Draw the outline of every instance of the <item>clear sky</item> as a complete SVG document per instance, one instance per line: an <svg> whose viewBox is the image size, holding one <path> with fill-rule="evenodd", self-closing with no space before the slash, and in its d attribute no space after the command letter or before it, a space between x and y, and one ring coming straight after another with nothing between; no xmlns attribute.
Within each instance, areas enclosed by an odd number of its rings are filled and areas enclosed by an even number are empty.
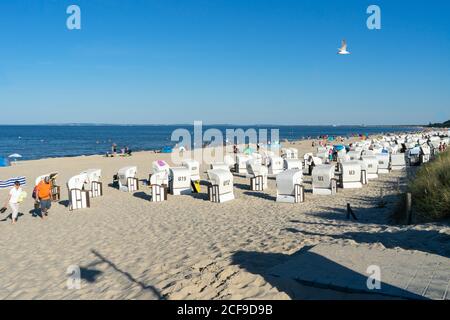
<svg viewBox="0 0 450 320"><path fill-rule="evenodd" d="M190 123L197 119L209 123L260 124L419 124L450 119L450 1L360 0L103 0L18 0L0 2L0 124L17 124L82 122L147 124ZM368 30L366 9L372 3L381 7L382 30ZM67 30L67 6L77 4L81 9L81 30ZM336 55L342 38L347 39L350 56Z"/></svg>

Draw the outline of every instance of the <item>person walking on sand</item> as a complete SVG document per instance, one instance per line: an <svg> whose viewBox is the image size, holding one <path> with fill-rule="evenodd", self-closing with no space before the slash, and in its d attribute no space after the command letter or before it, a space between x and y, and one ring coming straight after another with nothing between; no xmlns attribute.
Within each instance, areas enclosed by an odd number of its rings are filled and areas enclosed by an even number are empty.
<svg viewBox="0 0 450 320"><path fill-rule="evenodd" d="M118 144L114 143L112 145L112 155L115 156L116 156L117 152L117 145Z"/></svg>
<svg viewBox="0 0 450 320"><path fill-rule="evenodd" d="M41 212L41 218L44 219L48 216L48 211L51 207L52 191L52 185L49 177L48 176L38 184L36 188L36 201L40 204Z"/></svg>
<svg viewBox="0 0 450 320"><path fill-rule="evenodd" d="M12 211L11 220L12 218L12 224L15 224L17 220L19 212L19 203L20 205L23 190L22 189L19 181L15 181L14 185L10 191L9 192L9 196L7 202L6 202L4 207L5 207L9 204L10 207Z"/></svg>

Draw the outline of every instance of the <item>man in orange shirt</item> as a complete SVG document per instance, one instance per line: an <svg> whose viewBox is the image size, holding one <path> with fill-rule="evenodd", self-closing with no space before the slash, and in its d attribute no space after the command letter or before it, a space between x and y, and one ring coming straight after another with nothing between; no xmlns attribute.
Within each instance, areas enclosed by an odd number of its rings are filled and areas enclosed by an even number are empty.
<svg viewBox="0 0 450 320"><path fill-rule="evenodd" d="M49 177L47 177L37 185L36 190L36 200L39 204L40 202L41 214L41 218L44 219L47 215L48 217L48 211L51 207L52 195L52 185Z"/></svg>

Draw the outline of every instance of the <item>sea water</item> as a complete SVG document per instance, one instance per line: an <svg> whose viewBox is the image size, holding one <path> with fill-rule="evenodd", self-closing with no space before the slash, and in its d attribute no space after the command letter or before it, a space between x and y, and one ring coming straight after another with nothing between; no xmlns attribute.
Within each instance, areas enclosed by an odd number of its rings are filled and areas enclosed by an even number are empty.
<svg viewBox="0 0 450 320"><path fill-rule="evenodd" d="M181 128L187 129L193 134L195 128L191 125L132 125L128 126L114 125L44 125L36 126L30 125L28 126L0 126L0 157L7 157L15 152L23 156L20 160L87 155L104 154L111 151L111 147L113 143L117 144L118 151L127 146L131 151L159 150L165 146L174 146L177 141L171 141L171 135L174 130ZM419 130L414 127L386 126L241 126L225 125L209 126L203 125L203 132L209 128L217 128L225 134L226 129L241 129L246 130L250 128L261 129L279 129L280 141L304 139L311 137L316 138L321 135L338 136L352 136L358 134L388 133L412 131Z"/></svg>

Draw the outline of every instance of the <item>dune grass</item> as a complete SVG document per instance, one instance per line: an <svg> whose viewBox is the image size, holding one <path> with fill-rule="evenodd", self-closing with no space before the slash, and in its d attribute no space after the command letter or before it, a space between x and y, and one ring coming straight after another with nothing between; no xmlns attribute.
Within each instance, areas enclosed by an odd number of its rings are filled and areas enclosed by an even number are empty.
<svg viewBox="0 0 450 320"><path fill-rule="evenodd" d="M422 166L417 172L414 178L408 184L408 191L412 196L412 206L417 222L436 221L450 218L450 151L446 151L430 162Z"/></svg>

